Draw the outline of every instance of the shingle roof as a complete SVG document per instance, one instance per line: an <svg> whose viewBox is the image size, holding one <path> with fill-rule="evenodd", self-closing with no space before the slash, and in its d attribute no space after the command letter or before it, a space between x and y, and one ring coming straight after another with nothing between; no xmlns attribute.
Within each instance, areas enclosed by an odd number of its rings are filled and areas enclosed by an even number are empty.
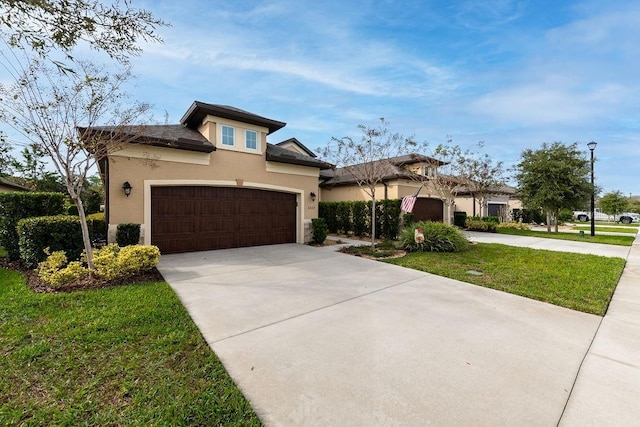
<svg viewBox="0 0 640 427"><path fill-rule="evenodd" d="M31 189L25 186L16 183L11 181L4 178L0 178L0 185L18 190L23 191L31 191Z"/></svg>
<svg viewBox="0 0 640 427"><path fill-rule="evenodd" d="M370 165L381 168L383 172L383 181L401 178L410 179L414 174L404 168L405 165L420 163L428 163L440 165L445 163L434 158L415 153L394 157L377 161L349 166L321 172L321 178L325 180L321 186L326 186L351 184L356 182L351 171L365 165Z"/></svg>
<svg viewBox="0 0 640 427"><path fill-rule="evenodd" d="M230 106L214 104L210 104L198 101L194 102L180 120L180 123L189 128L195 129L199 126L207 115L211 115L228 119L261 126L268 128L270 134L286 126L286 123L270 119Z"/></svg>
<svg viewBox="0 0 640 427"><path fill-rule="evenodd" d="M267 161L271 161L290 164L306 166L317 167L322 170L331 168L332 165L323 161L311 157L300 153L295 152L273 144L267 143L266 158Z"/></svg>
<svg viewBox="0 0 640 427"><path fill-rule="evenodd" d="M281 146L287 143L293 143L297 145L310 156L314 158L318 157L317 156L314 152L307 148L307 147L294 137L278 143L274 145Z"/></svg>
<svg viewBox="0 0 640 427"><path fill-rule="evenodd" d="M172 148L184 150L209 153L215 150L215 146L208 141L204 136L197 131L185 127L181 125L140 125L136 126L117 127L107 126L92 127L92 132L103 132L107 133L116 131L120 134L132 138L126 142L137 143L143 143L148 145ZM77 128L81 132L86 131L86 128Z"/></svg>

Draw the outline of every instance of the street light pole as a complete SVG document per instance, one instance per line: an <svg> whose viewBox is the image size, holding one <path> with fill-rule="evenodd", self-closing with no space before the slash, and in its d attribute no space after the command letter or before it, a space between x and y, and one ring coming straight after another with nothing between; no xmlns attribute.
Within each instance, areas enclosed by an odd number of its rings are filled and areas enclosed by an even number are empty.
<svg viewBox="0 0 640 427"><path fill-rule="evenodd" d="M597 143L593 141L587 144L587 145L590 150L591 156L590 160L591 166L591 185L592 189L591 194L591 212L590 216L591 222L591 236L595 236L595 196L594 173L594 151L596 147Z"/></svg>

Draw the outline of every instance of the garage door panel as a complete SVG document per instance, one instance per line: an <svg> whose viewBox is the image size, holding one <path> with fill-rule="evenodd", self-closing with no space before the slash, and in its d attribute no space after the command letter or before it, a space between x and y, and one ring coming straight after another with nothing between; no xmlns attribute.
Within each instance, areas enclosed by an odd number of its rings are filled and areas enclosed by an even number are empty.
<svg viewBox="0 0 640 427"><path fill-rule="evenodd" d="M443 221L443 204L442 200L431 198L418 198L414 206L413 212L412 212L416 221Z"/></svg>
<svg viewBox="0 0 640 427"><path fill-rule="evenodd" d="M296 194L243 188L176 186L178 187L152 187L152 204L151 238L152 244L159 246L162 253L170 253L284 243L296 242Z"/></svg>

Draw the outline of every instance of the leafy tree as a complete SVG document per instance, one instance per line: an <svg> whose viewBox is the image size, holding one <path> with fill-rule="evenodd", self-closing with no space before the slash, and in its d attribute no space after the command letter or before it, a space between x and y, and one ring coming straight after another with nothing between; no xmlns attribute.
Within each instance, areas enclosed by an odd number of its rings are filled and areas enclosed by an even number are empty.
<svg viewBox="0 0 640 427"><path fill-rule="evenodd" d="M372 246L375 245L376 225L376 205L377 197L376 190L386 177L393 173L394 165L390 159L410 152L418 144L411 138L406 138L400 134L389 132L387 121L380 117L380 123L376 128L359 124L358 128L362 133L359 138L355 139L349 136L340 138L333 137L330 144L321 151L326 160L341 168L341 172L349 175L370 198L371 202L371 232Z"/></svg>
<svg viewBox="0 0 640 427"><path fill-rule="evenodd" d="M0 120L8 124L19 134L47 156L58 174L63 178L66 189L73 203L78 209L89 269L93 268L91 243L81 196L88 174L98 162L110 153L121 148L123 143L136 137L131 131L129 125L136 124L136 120L144 119L149 108L147 104L133 103L125 106L126 95L121 88L132 78L129 69L114 74L86 62L78 62L79 72L70 74L59 68L48 66L38 58L29 60L26 66L19 62L13 62L12 75L15 82L11 85L0 84ZM102 125L106 127L95 128Z"/></svg>
<svg viewBox="0 0 640 427"><path fill-rule="evenodd" d="M599 205L602 211L607 214L614 215L624 212L628 209L629 205L629 198L623 195L622 191L615 191L604 194L599 200Z"/></svg>
<svg viewBox="0 0 640 427"><path fill-rule="evenodd" d="M518 184L519 191L523 197L525 206L532 209L542 208L547 214L547 230L551 233L551 215L555 217L555 231L558 231L558 218L560 209L565 208L571 209L584 203L590 196L592 189L590 182L590 163L582 151L578 150L577 143L566 145L558 141L551 144L544 143L542 148L536 150L528 149L522 153L520 161L515 168L515 178Z"/></svg>
<svg viewBox="0 0 640 427"><path fill-rule="evenodd" d="M141 53L138 41L152 41L161 42L160 37L155 32L157 28L169 25L163 21L154 17L148 10L132 8L129 1L116 1L111 4L96 0L0 0L0 29L10 46L22 48L26 45L32 49L42 58L46 58L52 50L58 50L66 53L69 59L73 59L70 52L81 42L86 42L92 49L104 52L117 61L122 63L126 62L129 56Z"/></svg>

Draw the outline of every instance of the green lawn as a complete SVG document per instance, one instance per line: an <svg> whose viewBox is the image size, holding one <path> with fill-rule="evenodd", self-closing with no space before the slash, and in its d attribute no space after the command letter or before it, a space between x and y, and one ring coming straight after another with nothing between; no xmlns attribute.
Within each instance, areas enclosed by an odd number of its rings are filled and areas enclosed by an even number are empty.
<svg viewBox="0 0 640 427"><path fill-rule="evenodd" d="M640 227L640 223L636 223L626 224L613 222L601 221L596 221L595 224L596 228L600 226L612 226L614 225L620 227L625 227L636 228L636 229ZM590 228L590 222L585 222L575 221L574 224L578 225L589 226Z"/></svg>
<svg viewBox="0 0 640 427"><path fill-rule="evenodd" d="M262 425L252 409L205 341L170 287L164 281L68 294L35 294L26 288L23 274L0 268L0 425L190 425Z"/></svg>
<svg viewBox="0 0 640 427"><path fill-rule="evenodd" d="M391 259L386 262L499 290L568 308L602 316L605 313L625 264L625 259L523 248L496 244L477 244L464 251L456 253L412 253L402 258ZM468 274L470 270L484 273L480 276Z"/></svg>
<svg viewBox="0 0 640 427"><path fill-rule="evenodd" d="M515 229L499 228L497 233L505 234L546 238L594 243L599 243L626 246L631 246L636 236L597 235L597 231L595 236L591 237L589 233L584 233L584 236L581 236L577 233L559 232L559 233L542 231L524 230Z"/></svg>
<svg viewBox="0 0 640 427"><path fill-rule="evenodd" d="M596 234L599 232L614 232L625 233L636 234L638 231L637 227L617 227L609 226L611 227L603 226L596 226L595 229ZM579 225L572 228L575 230L586 230L590 231L590 226Z"/></svg>

